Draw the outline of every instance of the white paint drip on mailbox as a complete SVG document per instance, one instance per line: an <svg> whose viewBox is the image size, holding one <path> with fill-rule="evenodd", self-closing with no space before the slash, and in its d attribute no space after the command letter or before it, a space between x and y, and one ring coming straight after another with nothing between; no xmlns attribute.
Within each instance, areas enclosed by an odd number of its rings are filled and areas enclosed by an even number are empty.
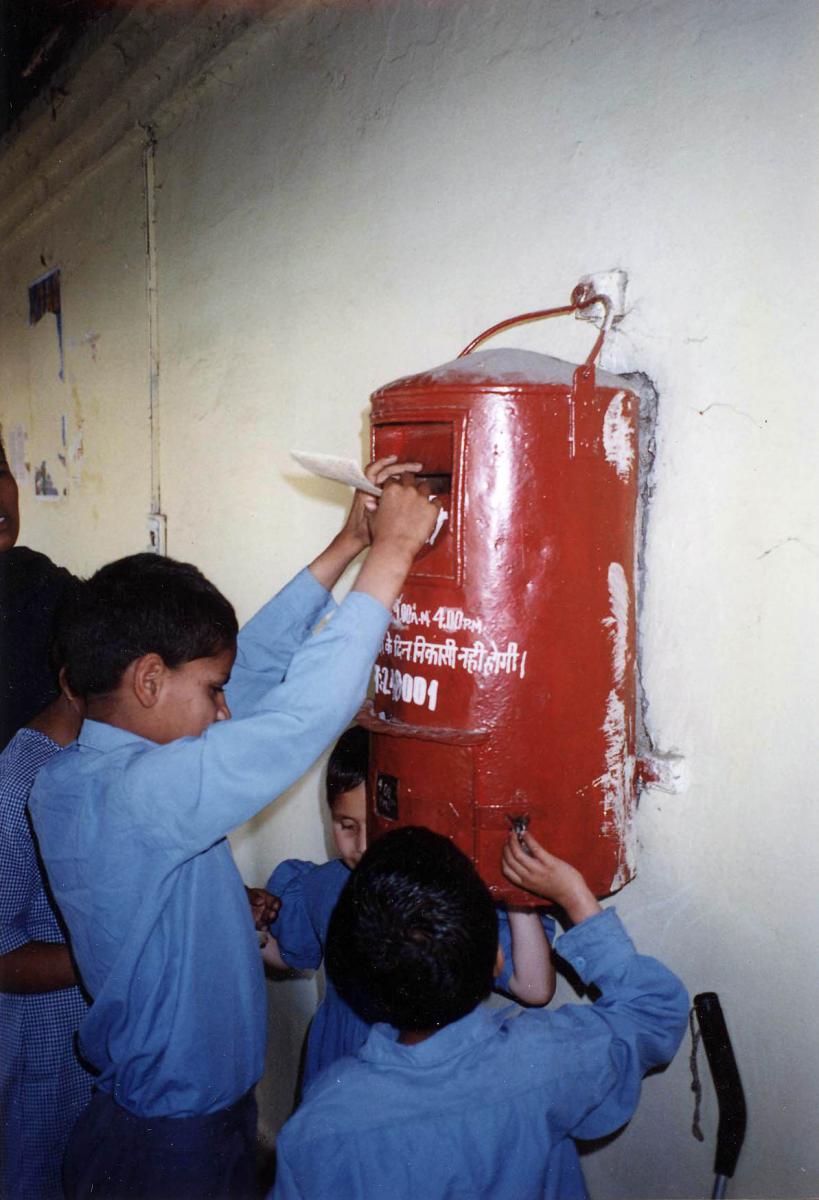
<svg viewBox="0 0 819 1200"><path fill-rule="evenodd" d="M634 856L631 829L629 800L631 796L635 766L634 756L627 753L628 744L625 707L619 691L624 681L628 646L628 630L630 595L625 571L620 563L612 562L608 571L608 586L611 615L602 622L609 628L612 644L612 664L614 687L609 694L602 730L605 740L606 771L594 782L603 790L603 812L606 818L602 827L604 833L614 834L623 847L624 859L611 882L612 891L620 887L630 878Z"/></svg>
<svg viewBox="0 0 819 1200"><path fill-rule="evenodd" d="M624 408L625 392L620 391L612 398L605 415L603 425L603 443L606 460L613 465L619 478L627 479L632 467L634 456L633 431L631 422Z"/></svg>
<svg viewBox="0 0 819 1200"><path fill-rule="evenodd" d="M616 687L622 686L625 674L628 638L629 592L627 579L622 565L618 563L611 563L608 572L608 585L611 616L604 619L603 623L609 627L612 640L614 679Z"/></svg>
<svg viewBox="0 0 819 1200"><path fill-rule="evenodd" d="M635 757L627 753L625 705L616 690L611 690L607 700L606 713L602 728L606 747L606 772L595 780L595 784L602 789L604 821L602 825L602 833L615 835L623 848L623 860L612 881L611 888L615 890L623 885L633 872L634 853L629 806L635 767Z"/></svg>

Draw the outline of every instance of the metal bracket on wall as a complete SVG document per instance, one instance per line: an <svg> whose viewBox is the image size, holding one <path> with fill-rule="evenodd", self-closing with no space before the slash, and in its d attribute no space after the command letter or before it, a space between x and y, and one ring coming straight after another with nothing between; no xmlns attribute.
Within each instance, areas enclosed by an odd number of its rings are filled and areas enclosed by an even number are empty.
<svg viewBox="0 0 819 1200"><path fill-rule="evenodd" d="M639 756L637 760L637 777L643 787L653 787L670 794L679 794L687 790L689 781L686 761L681 755L654 753Z"/></svg>
<svg viewBox="0 0 819 1200"><path fill-rule="evenodd" d="M146 526L148 534L148 550L164 557L167 553L167 526L166 515L161 513L152 513L147 517Z"/></svg>

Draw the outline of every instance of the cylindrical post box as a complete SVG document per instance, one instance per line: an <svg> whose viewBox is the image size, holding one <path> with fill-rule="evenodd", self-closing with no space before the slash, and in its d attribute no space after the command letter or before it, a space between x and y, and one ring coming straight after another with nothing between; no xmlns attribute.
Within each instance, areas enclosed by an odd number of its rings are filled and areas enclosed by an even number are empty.
<svg viewBox="0 0 819 1200"><path fill-rule="evenodd" d="M359 718L371 730L371 832L374 836L396 825L422 824L450 836L472 858L496 899L518 904L539 903L507 882L500 871L501 848L511 826L522 819L545 847L579 867L599 897L620 889L634 874L631 822L635 793L635 695L634 534L637 487L637 398L619 378L531 351L484 350L383 387L372 396L372 457L396 454L400 460L418 461L448 516L433 544L419 554L398 601L374 670L374 698Z"/></svg>

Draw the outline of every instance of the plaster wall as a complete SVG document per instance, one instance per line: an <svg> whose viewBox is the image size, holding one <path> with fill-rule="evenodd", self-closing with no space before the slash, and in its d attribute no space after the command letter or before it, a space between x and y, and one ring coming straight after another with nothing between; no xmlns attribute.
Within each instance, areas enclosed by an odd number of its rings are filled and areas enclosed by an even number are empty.
<svg viewBox="0 0 819 1200"><path fill-rule="evenodd" d="M659 390L656 466L647 537L641 648L648 728L656 747L682 755L689 782L680 795L644 792L637 818L639 876L616 901L640 947L669 961L694 992L716 989L722 999L749 1098L749 1128L732 1195L806 1197L819 1193L815 1129L819 913L814 883L817 658L813 625L819 594L813 293L817 292L817 9L813 0L695 0L617 3L378 0L369 4L292 5L262 12L233 38L205 75L189 78L151 119L155 130L160 440L158 464L171 555L195 560L235 601L243 619L334 533L346 498L334 485L299 478L289 448L363 453L368 393L387 380L452 358L476 332L507 315L565 301L580 274L617 265L629 271L629 313L605 349L601 366L646 372ZM129 142L8 244L1 312L3 425L26 424L32 460L46 454L57 413L82 423L85 457L78 481L59 502L24 501L25 540L81 571L143 546L150 491L143 180L139 150ZM717 1116L703 1059L703 1145L692 1139L690 1076L685 1048L669 1070L646 1081L641 1109L626 1131L585 1160L590 1189L596 1197L694 1197L708 1191ZM325 855L317 770L233 838L247 882L262 883L280 858ZM314 982L271 983L270 1064L261 1090L263 1126L271 1134L287 1113L300 1039L315 1000ZM25 284L41 273L41 249L63 271L66 383L55 383L51 329L25 326ZM588 326L561 321L514 334L514 343L578 360L591 343Z"/></svg>

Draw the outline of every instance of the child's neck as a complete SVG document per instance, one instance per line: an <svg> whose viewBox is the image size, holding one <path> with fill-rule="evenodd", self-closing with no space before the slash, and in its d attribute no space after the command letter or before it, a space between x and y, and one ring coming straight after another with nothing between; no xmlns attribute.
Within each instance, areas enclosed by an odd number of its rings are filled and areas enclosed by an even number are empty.
<svg viewBox="0 0 819 1200"><path fill-rule="evenodd" d="M109 693L89 698L86 716L91 720L125 730L152 741L158 740L152 719L154 711L138 704L131 691L121 684L118 688Z"/></svg>
<svg viewBox="0 0 819 1200"><path fill-rule="evenodd" d="M398 1043L405 1045L413 1045L418 1044L428 1039L436 1033L437 1029L425 1030L427 1031L404 1030L399 1033Z"/></svg>
<svg viewBox="0 0 819 1200"><path fill-rule="evenodd" d="M61 695L29 723L29 727L44 734L60 746L65 747L75 740L78 734L82 720L82 716L78 705L69 700L65 695Z"/></svg>
<svg viewBox="0 0 819 1200"><path fill-rule="evenodd" d="M87 719L120 728L151 740L149 731L144 727L145 723L139 719L143 715L118 706L105 703L88 703Z"/></svg>

